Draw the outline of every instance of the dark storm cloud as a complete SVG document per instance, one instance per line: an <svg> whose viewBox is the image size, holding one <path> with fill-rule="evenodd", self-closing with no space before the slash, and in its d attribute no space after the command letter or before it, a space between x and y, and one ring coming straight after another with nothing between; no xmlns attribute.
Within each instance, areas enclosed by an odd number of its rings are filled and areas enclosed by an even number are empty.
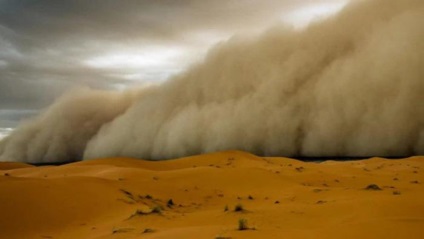
<svg viewBox="0 0 424 239"><path fill-rule="evenodd" d="M289 8L295 5L296 1L254 1L250 0L240 1L230 1L226 0L210 1L172 0L152 1L148 0L134 1L62 1L2 1L0 21L4 27L20 32L25 32L28 40L36 40L36 38L65 39L70 42L76 40L82 36L93 36L98 40L126 40L130 41L134 38L158 38L158 40L174 40L182 37L188 31L199 29L219 30L244 27L248 24L260 25L275 17L279 17L285 8Z"/></svg>
<svg viewBox="0 0 424 239"><path fill-rule="evenodd" d="M302 1L290 0L281 1L273 0L260 1L250 0L239 1L233 0L204 1L186 0L170 0L154 1L148 0L126 1L46 0L39 1L29 0L2 0L0 4L0 109L38 109L46 106L69 89L80 86L87 86L100 89L123 88L136 82L162 80L177 72L190 63L192 58L199 58L211 44L221 39L225 39L234 33L265 28L281 18L281 15L303 4L316 3L317 1L306 0ZM139 63L140 59L130 59L125 54L108 63L99 64L92 60L104 60L107 56L122 52L134 54L150 51L145 57L149 60L156 57L155 50L160 57L162 51L176 47L180 51L168 57L165 62L161 57L157 62ZM342 2L342 0L323 0L318 2Z"/></svg>

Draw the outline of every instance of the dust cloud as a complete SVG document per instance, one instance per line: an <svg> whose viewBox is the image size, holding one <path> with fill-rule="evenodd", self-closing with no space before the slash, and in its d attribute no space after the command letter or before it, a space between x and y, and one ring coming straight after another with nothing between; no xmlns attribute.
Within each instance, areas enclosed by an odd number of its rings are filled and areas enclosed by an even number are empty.
<svg viewBox="0 0 424 239"><path fill-rule="evenodd" d="M245 150L260 155L277 156L398 156L424 154L424 2L420 0L373 0L369 1L355 1L335 16L312 25L301 31L282 26L275 26L259 36L247 38L235 37L212 48L205 59L181 74L173 77L161 85L124 93L103 92L88 90L69 94L55 103L40 116L25 123L0 143L1 160L33 162L46 162L89 159L102 157L125 156L149 159L164 159L229 149Z"/></svg>

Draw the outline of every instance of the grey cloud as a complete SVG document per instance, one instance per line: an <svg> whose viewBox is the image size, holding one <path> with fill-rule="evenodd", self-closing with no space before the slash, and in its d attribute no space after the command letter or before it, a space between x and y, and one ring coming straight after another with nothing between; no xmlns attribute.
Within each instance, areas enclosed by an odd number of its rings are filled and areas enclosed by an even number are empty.
<svg viewBox="0 0 424 239"><path fill-rule="evenodd" d="M174 35L180 35L187 31L199 28L206 28L220 30L224 28L241 27L255 23L259 25L270 18L282 13L285 8L295 5L297 1L248 1L194 1L190 0L182 1L171 0L167 1L130 1L126 0L122 1L45 1L3 1L0 13L0 20L5 27L21 32L25 32L28 38L44 37L58 38L62 39L70 37L73 41L81 35L86 36L92 35L105 40L116 38L123 40L141 36L144 38L157 37L163 40L169 40Z"/></svg>
<svg viewBox="0 0 424 239"><path fill-rule="evenodd" d="M212 38L222 39L238 32L263 28L275 21L285 12L304 4L316 3L318 1L306 0L301 1L291 0L267 0L263 1L247 0L240 1L230 0L205 1L185 0L164 0L160 1L142 0L99 1L67 0L44 0L40 1L24 0L2 0L0 4L0 109L37 109L44 108L69 89L81 86L87 86L97 89L125 88L139 82L162 81L171 75L177 73L195 59L200 58L212 42ZM139 50L151 50L153 46L165 48L178 46L184 49L185 55L177 59L172 59L170 65L165 65L142 67L91 67L85 64L86 60L113 52ZM318 2L336 2L342 0L322 0Z"/></svg>
<svg viewBox="0 0 424 239"><path fill-rule="evenodd" d="M162 42L185 41L192 32L205 31L220 32L225 31L233 33L243 29L251 29L257 27L263 28L279 18L286 12L296 7L314 2L337 2L337 0L303 1L289 0L282 1L276 0L249 0L237 1L231 0L205 1L183 0L178 1L172 0L153 1L147 0L131 1L127 0L117 1L106 0L98 1L65 0L61 1L48 0L40 1L17 1L7 0L0 3L0 22L3 27L20 35L20 47L25 48L33 44L50 48L59 48L64 45L73 45L81 43L91 49L95 49L97 44L101 50L100 42L124 46L130 44L150 44L152 40Z"/></svg>
<svg viewBox="0 0 424 239"><path fill-rule="evenodd" d="M16 122L20 122L22 119L31 117L37 114L38 111L36 110L22 110L18 109L6 110L2 109L1 111L0 109L0 119L1 119L5 122L2 122L6 124L6 123L10 125L9 127L15 127L16 125L15 121Z"/></svg>

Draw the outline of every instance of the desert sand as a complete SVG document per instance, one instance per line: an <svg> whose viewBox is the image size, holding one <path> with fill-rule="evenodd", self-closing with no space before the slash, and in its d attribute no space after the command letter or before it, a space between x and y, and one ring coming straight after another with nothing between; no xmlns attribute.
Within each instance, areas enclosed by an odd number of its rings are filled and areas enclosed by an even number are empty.
<svg viewBox="0 0 424 239"><path fill-rule="evenodd" d="M165 161L154 162L127 158L114 158L85 161L59 166L42 166L36 167L19 163L0 163L0 238L8 239L55 238L71 239L165 238L361 238L422 238L424 233L424 156L395 160L376 158L354 161L303 162L287 158L265 158L238 151L228 151ZM247 220L247 230L238 230L239 219ZM235 205L241 205L242 211L234 211Z"/></svg>

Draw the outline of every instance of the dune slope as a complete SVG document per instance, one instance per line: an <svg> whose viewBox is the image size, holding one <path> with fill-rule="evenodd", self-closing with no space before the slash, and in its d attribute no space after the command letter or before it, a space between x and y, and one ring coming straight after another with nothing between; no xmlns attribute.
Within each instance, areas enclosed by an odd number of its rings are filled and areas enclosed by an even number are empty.
<svg viewBox="0 0 424 239"><path fill-rule="evenodd" d="M375 158L359 161L308 163L286 158L263 158L239 151L228 151L173 160L156 162L125 158L114 158L86 161L60 166L27 167L20 165L12 166L0 162L0 238L16 239L27 238L88 238L92 239L129 238L342 238L421 238L424 231L424 156L398 160ZM246 219L248 230L238 230L238 219ZM244 207L240 212L233 211L237 203Z"/></svg>

